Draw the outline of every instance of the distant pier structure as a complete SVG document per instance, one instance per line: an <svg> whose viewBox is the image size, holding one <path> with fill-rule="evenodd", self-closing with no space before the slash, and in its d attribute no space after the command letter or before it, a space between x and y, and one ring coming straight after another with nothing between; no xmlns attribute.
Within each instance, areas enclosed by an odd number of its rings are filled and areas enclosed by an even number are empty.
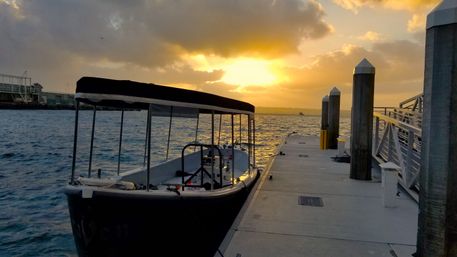
<svg viewBox="0 0 457 257"><path fill-rule="evenodd" d="M40 103L42 91L43 87L37 83L32 84L32 80L30 77L22 76L9 75L5 74L0 74L0 102L24 103L25 104L36 103L36 104Z"/></svg>
<svg viewBox="0 0 457 257"><path fill-rule="evenodd" d="M19 76L0 73L0 108L27 108L31 107L36 108L49 108L72 107L74 104L74 95L70 94L62 93L44 92L42 84L36 83L32 83L32 78L25 76Z"/></svg>

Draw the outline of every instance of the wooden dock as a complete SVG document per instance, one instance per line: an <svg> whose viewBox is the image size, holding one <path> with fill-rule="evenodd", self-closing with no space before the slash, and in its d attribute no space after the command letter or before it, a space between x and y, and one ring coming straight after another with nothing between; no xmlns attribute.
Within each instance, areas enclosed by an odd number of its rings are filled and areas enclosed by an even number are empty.
<svg viewBox="0 0 457 257"><path fill-rule="evenodd" d="M249 198L220 248L221 253L226 257L307 256L313 257L328 256L367 256L410 257L415 250L417 228L418 206L407 194L400 192L397 208L384 208L382 200L382 190L379 173L372 181L358 181L349 178L350 164L334 162L331 158L337 154L336 150L319 150L319 139L315 137L305 137L292 134L279 149L286 155L278 155L273 159L255 190ZM222 256L218 253L214 256Z"/></svg>

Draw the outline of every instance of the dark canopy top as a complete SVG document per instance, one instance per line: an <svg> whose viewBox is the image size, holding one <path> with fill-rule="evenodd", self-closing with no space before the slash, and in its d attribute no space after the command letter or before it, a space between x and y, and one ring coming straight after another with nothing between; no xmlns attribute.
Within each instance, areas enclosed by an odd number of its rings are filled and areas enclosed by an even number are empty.
<svg viewBox="0 0 457 257"><path fill-rule="evenodd" d="M162 109L167 106L182 110L189 109L197 109L201 112L234 113L253 114L255 111L255 107L248 103L207 93L164 86L154 84L142 83L126 80L115 80L102 78L88 77L82 77L77 83L75 99L82 102L99 106L108 106L126 108L136 108L147 109L149 104L153 104L157 110Z"/></svg>

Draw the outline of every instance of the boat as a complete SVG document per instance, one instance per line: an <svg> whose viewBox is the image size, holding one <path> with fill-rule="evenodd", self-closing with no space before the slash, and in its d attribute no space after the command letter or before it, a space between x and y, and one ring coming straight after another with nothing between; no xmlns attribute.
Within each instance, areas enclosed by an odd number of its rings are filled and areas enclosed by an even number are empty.
<svg viewBox="0 0 457 257"><path fill-rule="evenodd" d="M72 166L70 180L64 191L67 197L72 229L78 255L82 257L89 256L213 256L219 252L218 248L251 190L258 180L260 172L255 165L255 107L248 103L202 92L126 80L119 80L91 77L83 77L77 81L75 97L75 118ZM120 110L121 116L117 165L109 176L94 168L92 155L96 114L100 107ZM140 167L124 171L120 169L121 162L124 119L124 112L130 110L141 110L147 112L145 133L143 163ZM195 118L196 122L195 141L183 142L180 156L174 159L168 158L168 153L173 119L179 117ZM79 111L82 105L93 107L92 131L87 172L81 169L82 163L78 156ZM163 162L151 163L151 139L155 134L152 124L154 116L169 117L168 143L166 158ZM221 146L216 140L215 116L224 117L230 120L231 142ZM210 143L199 143L198 127L199 120L205 118L211 118ZM245 142L241 137L241 126L245 126ZM119 124L119 120L112 123Z"/></svg>

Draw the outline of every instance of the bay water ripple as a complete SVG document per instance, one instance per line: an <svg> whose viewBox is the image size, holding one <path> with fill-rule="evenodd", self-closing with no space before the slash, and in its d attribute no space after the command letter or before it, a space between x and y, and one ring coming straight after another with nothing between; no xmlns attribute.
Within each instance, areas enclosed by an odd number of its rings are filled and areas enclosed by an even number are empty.
<svg viewBox="0 0 457 257"><path fill-rule="evenodd" d="M71 170L74 124L74 111L22 110L0 110L0 256L77 256L72 234L66 199L63 189L68 182ZM256 144L257 164L264 167L285 135L294 132L304 135L318 135L320 130L320 117L292 115L256 115ZM95 131L93 169L102 169L102 177L114 174L117 168L120 116L119 111L98 111ZM125 113L121 161L121 170L126 170L143 165L146 112L133 111ZM176 158L180 156L183 145L194 140L197 119L173 118L172 139L170 143L170 158ZM83 174L87 173L92 115L92 111L80 111L77 165L77 172ZM152 153L154 162L164 161L165 157L169 117L153 117L152 122L153 126ZM198 141L206 143L210 142L209 134L211 130L209 114L200 117ZM230 143L230 117L224 117L222 121L221 137L216 139L221 144ZM341 118L341 133L347 135L350 124L349 118ZM242 142L247 142L247 130L242 130ZM235 118L237 139L239 137L238 120ZM219 116L216 116L216 133L218 130ZM241 121L246 126L246 119Z"/></svg>

